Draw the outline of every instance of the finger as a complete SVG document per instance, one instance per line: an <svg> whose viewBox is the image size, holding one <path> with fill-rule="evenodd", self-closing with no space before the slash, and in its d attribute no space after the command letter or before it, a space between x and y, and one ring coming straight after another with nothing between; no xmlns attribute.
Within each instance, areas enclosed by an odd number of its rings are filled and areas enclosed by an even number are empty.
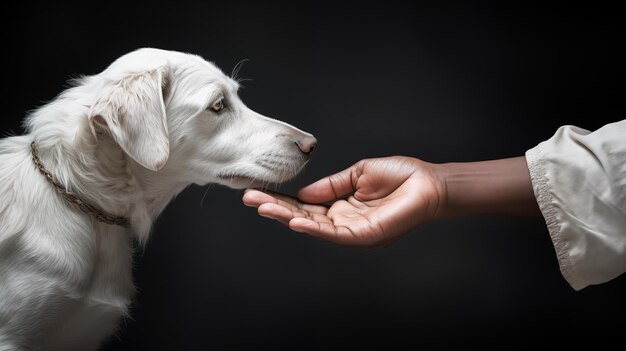
<svg viewBox="0 0 626 351"><path fill-rule="evenodd" d="M308 218L302 218L298 217L290 220L288 224L291 229L295 231L308 234L315 237L341 245L352 246L358 246L361 244L358 239L348 227L342 226L336 226L331 222L323 222L312 220Z"/></svg>
<svg viewBox="0 0 626 351"><path fill-rule="evenodd" d="M243 199L242 197L243 203L247 206L254 207L258 207L262 204L270 202L276 202L276 199L269 195L263 192L253 189L248 189L244 192Z"/></svg>
<svg viewBox="0 0 626 351"><path fill-rule="evenodd" d="M356 189L356 181L358 178L358 171L361 163L357 163L349 168L337 173L321 179L301 189L298 193L298 197L301 201L309 203L322 203L336 200L353 193Z"/></svg>
<svg viewBox="0 0 626 351"><path fill-rule="evenodd" d="M244 192L243 201L245 205L253 207L258 207L265 203L274 203L295 211L301 210L305 212L325 214L328 210L325 206L305 204L294 198L289 196L273 192L265 191L261 191L253 189L248 189Z"/></svg>
<svg viewBox="0 0 626 351"><path fill-rule="evenodd" d="M265 203L274 203L285 206L290 208L293 207L299 208L304 205L296 199L283 194L275 193L267 191L261 191L254 189L248 189L244 192L243 201L245 205L252 207L258 207Z"/></svg>

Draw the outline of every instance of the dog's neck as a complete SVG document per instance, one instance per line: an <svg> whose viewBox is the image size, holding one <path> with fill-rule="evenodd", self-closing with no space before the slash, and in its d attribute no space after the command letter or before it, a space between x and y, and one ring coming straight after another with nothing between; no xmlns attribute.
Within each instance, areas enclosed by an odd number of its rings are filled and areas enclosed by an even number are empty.
<svg viewBox="0 0 626 351"><path fill-rule="evenodd" d="M174 197L189 185L189 183L178 181L179 177L174 167L165 167L157 172L149 170L137 164L136 162L129 160L133 174L137 183L141 189L143 194L143 201L150 215L153 219L157 217Z"/></svg>
<svg viewBox="0 0 626 351"><path fill-rule="evenodd" d="M70 145L59 143L40 151L40 156L52 174L69 190L75 193L83 200L112 215L128 217L140 241L145 241L153 221L163 210L172 198L185 188L187 184L170 181L177 178L172 174L171 168L165 168L158 172L147 170L128 157L110 137L100 135L97 142L92 144L85 143Z"/></svg>

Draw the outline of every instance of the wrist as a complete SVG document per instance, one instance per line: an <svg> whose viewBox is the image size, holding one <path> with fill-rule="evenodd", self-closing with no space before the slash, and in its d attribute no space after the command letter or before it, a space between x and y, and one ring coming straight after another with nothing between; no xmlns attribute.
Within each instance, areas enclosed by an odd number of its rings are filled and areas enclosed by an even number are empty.
<svg viewBox="0 0 626 351"><path fill-rule="evenodd" d="M429 220L434 220L448 217L448 189L447 180L451 170L448 166L448 164L438 164L430 163L418 160L417 168L421 170L421 172L425 172L429 173L428 177L432 183L434 192L428 197L432 199L431 206L429 206L430 210L428 213Z"/></svg>
<svg viewBox="0 0 626 351"><path fill-rule="evenodd" d="M439 185L440 192L438 209L434 218L432 219L442 219L446 218L451 217L449 206L449 191L450 193L449 184L449 179L452 179L454 171L451 163L445 163L443 164L432 164L432 168L436 181Z"/></svg>

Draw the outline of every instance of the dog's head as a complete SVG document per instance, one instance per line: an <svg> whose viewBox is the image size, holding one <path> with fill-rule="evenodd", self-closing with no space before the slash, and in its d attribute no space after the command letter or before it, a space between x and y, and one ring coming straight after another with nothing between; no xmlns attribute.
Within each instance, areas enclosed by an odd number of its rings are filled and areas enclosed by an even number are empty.
<svg viewBox="0 0 626 351"><path fill-rule="evenodd" d="M140 49L121 57L98 76L99 93L93 103L89 115L89 121L94 135L101 131L108 133L130 158L149 170L174 172L186 181L199 184L218 183L235 188L241 188L285 181L296 175L305 165L316 146L316 139L311 135L285 123L261 115L247 108L237 95L238 83L221 72L217 67L197 56L178 52L153 49Z"/></svg>

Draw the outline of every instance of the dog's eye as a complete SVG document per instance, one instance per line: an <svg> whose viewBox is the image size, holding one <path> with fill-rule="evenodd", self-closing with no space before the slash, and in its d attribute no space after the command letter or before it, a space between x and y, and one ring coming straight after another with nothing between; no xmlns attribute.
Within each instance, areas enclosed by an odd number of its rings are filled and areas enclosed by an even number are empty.
<svg viewBox="0 0 626 351"><path fill-rule="evenodd" d="M224 103L223 98L222 98L213 103L209 108L215 112L219 112L223 110L225 106Z"/></svg>

